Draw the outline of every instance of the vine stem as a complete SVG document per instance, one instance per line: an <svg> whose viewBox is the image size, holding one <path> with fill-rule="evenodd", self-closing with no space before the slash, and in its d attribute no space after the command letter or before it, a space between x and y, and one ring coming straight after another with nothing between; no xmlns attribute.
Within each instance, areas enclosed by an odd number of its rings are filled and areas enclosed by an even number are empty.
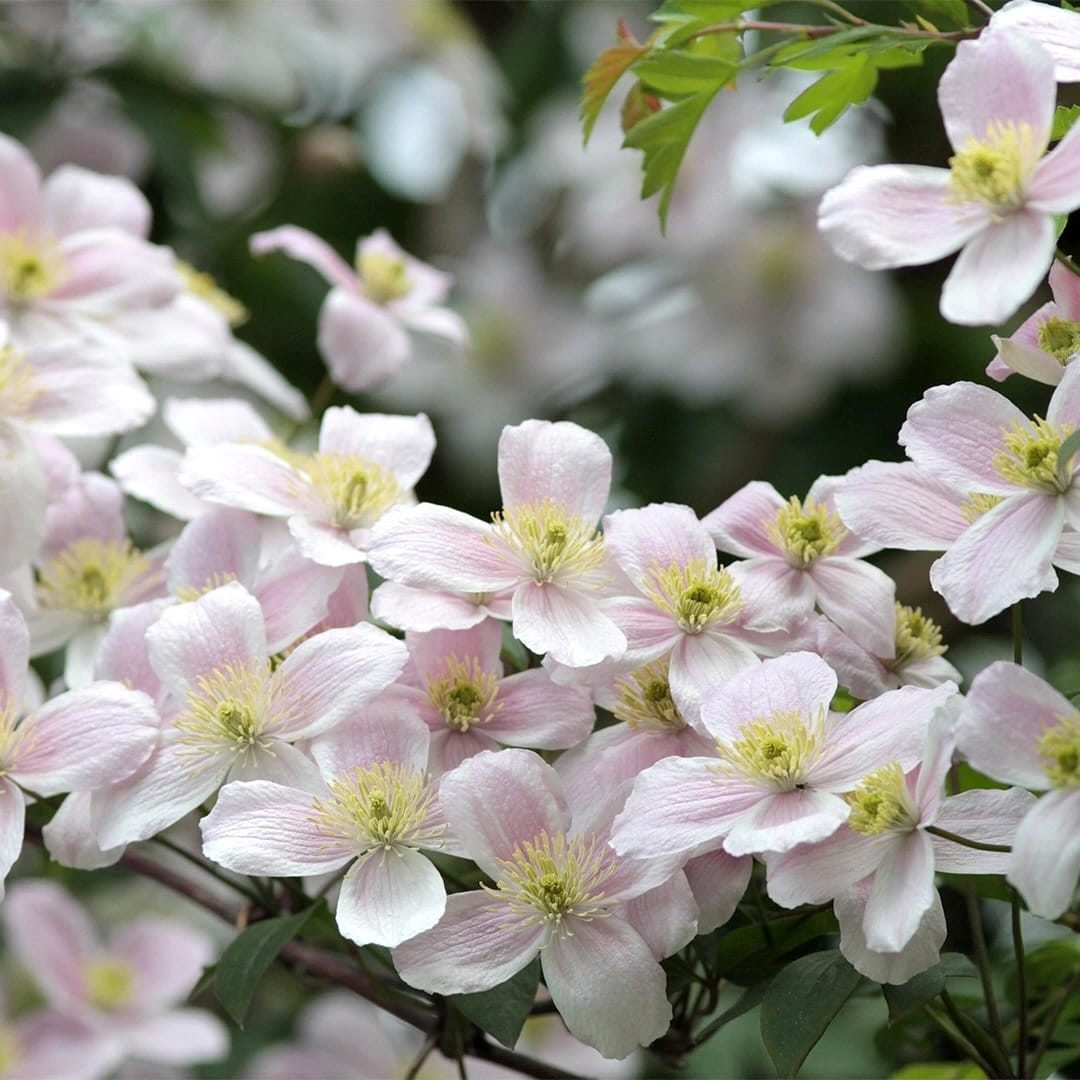
<svg viewBox="0 0 1080 1080"><path fill-rule="evenodd" d="M1061 1016L1080 980L1080 970L1076 970L1066 985L1060 998L1053 1012L1047 1020L1035 1052L1030 1064L1030 1075L1035 1076L1043 1056L1048 1048L1054 1031Z"/></svg>
<svg viewBox="0 0 1080 1080"><path fill-rule="evenodd" d="M945 1017L931 1004L926 1004L925 1012L944 1034L988 1076L993 1076L997 1070L967 1037L956 1024Z"/></svg>
<svg viewBox="0 0 1080 1080"><path fill-rule="evenodd" d="M1021 910L1019 894L1016 889L1011 888L1011 926L1017 977L1018 1021L1017 1052L1017 1075L1023 1078L1026 1074L1026 1049L1028 1025L1025 958L1021 924Z"/></svg>
<svg viewBox="0 0 1080 1080"><path fill-rule="evenodd" d="M1022 608L1019 601L1012 606L1012 638L1014 663L1019 666L1023 666L1023 629Z"/></svg>
<svg viewBox="0 0 1080 1080"><path fill-rule="evenodd" d="M975 954L976 964L980 975L991 1033L996 1045L1004 1056L1007 1064L1009 1059L992 981L992 973L987 945L973 880L969 875L965 880L965 895Z"/></svg>
<svg viewBox="0 0 1080 1080"><path fill-rule="evenodd" d="M832 25L817 25L744 19L735 20L704 27L690 35L691 39L713 34L738 33L749 30L790 34L806 40L819 39L850 31L851 27ZM980 31L976 29L951 31L935 31L864 23L858 28L877 31L900 40L915 39L948 42L957 42L976 37Z"/></svg>
<svg viewBox="0 0 1080 1080"><path fill-rule="evenodd" d="M970 839L939 827L931 825L924 828L926 832L962 846L982 851L1005 853L1011 852L1011 846L986 843Z"/></svg>

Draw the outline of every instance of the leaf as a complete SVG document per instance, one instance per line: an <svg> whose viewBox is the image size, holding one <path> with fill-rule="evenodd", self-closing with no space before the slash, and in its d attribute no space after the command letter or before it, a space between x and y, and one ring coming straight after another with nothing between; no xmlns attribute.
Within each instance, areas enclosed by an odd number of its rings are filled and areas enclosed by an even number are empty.
<svg viewBox="0 0 1080 1080"><path fill-rule="evenodd" d="M1058 106L1055 111L1052 127L1051 141L1059 140L1068 132L1080 117L1080 104L1070 106Z"/></svg>
<svg viewBox="0 0 1080 1080"><path fill-rule="evenodd" d="M633 71L650 90L664 95L683 96L705 90L717 91L737 74L737 57L730 58L706 55L681 49L653 50L632 65Z"/></svg>
<svg viewBox="0 0 1080 1080"><path fill-rule="evenodd" d="M863 103L877 86L877 70L864 53L847 60L842 66L828 73L797 97L785 110L784 119L787 123L812 115L810 126L816 134L820 134L833 123L852 105Z"/></svg>
<svg viewBox="0 0 1080 1080"><path fill-rule="evenodd" d="M583 122L583 140L587 144L603 106L616 84L634 61L647 51L646 47L631 39L627 41L620 30L621 43L601 53L583 76L583 89L580 104L580 116Z"/></svg>
<svg viewBox="0 0 1080 1080"><path fill-rule="evenodd" d="M883 985L884 996L888 1007L890 1025L920 1010L943 991L948 977L974 977L978 974L971 960L960 953L945 953L937 964L900 985Z"/></svg>
<svg viewBox="0 0 1080 1080"><path fill-rule="evenodd" d="M489 990L470 994L449 996L448 1001L468 1019L508 1048L513 1048L528 1017L536 995L540 972L540 962L538 956L510 979L500 985Z"/></svg>
<svg viewBox="0 0 1080 1080"><path fill-rule="evenodd" d="M890 1080L985 1080L986 1074L980 1067L970 1062L928 1062L908 1065L890 1074Z"/></svg>
<svg viewBox="0 0 1080 1080"><path fill-rule="evenodd" d="M644 154L644 176L641 193L643 199L661 191L658 211L662 230L666 228L666 220L676 178L690 139L696 126L717 91L711 90L697 93L673 104L635 125L626 135L622 146L642 150Z"/></svg>
<svg viewBox="0 0 1080 1080"><path fill-rule="evenodd" d="M907 0L904 6L916 17L927 17L937 28L946 30L965 29L971 26L968 7L964 0Z"/></svg>
<svg viewBox="0 0 1080 1080"><path fill-rule="evenodd" d="M633 86L625 98L620 114L621 127L624 134L647 117L659 111L662 107L660 100L655 96L647 92L639 80Z"/></svg>
<svg viewBox="0 0 1080 1080"><path fill-rule="evenodd" d="M312 905L302 911L290 916L277 917L256 922L238 935L224 951L217 965L215 988L220 1003L233 1020L241 1027L253 996L263 976L282 948L297 935L318 905Z"/></svg>
<svg viewBox="0 0 1080 1080"><path fill-rule="evenodd" d="M767 979L781 967L788 954L827 934L836 932L837 924L832 911L828 909L811 914L797 913L769 921L768 936L761 925L746 926L724 933L716 946L715 967L718 974L739 985L752 985Z"/></svg>
<svg viewBox="0 0 1080 1080"><path fill-rule="evenodd" d="M780 1077L793 1077L862 978L836 949L801 957L786 967L776 976L765 995L761 1010L761 1036L770 1057Z"/></svg>

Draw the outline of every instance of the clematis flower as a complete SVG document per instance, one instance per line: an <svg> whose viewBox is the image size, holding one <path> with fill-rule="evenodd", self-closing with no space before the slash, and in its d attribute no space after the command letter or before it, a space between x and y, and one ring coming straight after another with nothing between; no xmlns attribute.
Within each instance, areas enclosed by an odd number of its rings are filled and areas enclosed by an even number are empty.
<svg viewBox="0 0 1080 1080"><path fill-rule="evenodd" d="M406 254L383 229L358 242L355 269L349 266L331 247L315 235L296 226L285 226L252 236L251 249L256 256L279 249L315 268L333 287L319 315L318 344L335 383L347 391L362 391L392 376L409 358L411 351L408 331L416 331L442 338L460 350L468 344L468 332L461 317L441 305L451 285L449 276Z"/></svg>
<svg viewBox="0 0 1080 1080"><path fill-rule="evenodd" d="M880 655L887 655L893 642L893 609L895 585L883 571L861 560L879 548L846 528L835 511L834 495L838 478L821 476L812 486L804 501L795 496L785 501L770 483L750 482L704 518L702 523L720 550L747 559L741 566L743 576L767 593L772 604L799 614L811 614L815 605L843 630Z"/></svg>
<svg viewBox="0 0 1080 1080"><path fill-rule="evenodd" d="M57 696L27 715L29 638L24 619L8 593L0 591L0 899L5 878L22 849L25 811L24 790L36 797L91 790L128 777L148 758L157 742L158 717L151 700L146 695L113 682L101 682Z"/></svg>
<svg viewBox="0 0 1080 1080"><path fill-rule="evenodd" d="M12 887L2 910L9 947L37 983L52 1009L78 1026L87 1042L91 1060L102 1060L101 1076L132 1059L176 1066L218 1060L227 1054L230 1039L223 1023L208 1010L175 1007L185 1000L214 956L205 935L175 921L151 917L135 918L104 944L82 908L57 884L43 881L20 881Z"/></svg>
<svg viewBox="0 0 1080 1080"><path fill-rule="evenodd" d="M1080 17L1072 10L1033 0L1011 0L991 16L987 31L1020 34L1039 42L1054 58L1054 74L1057 81L1067 83L1080 81Z"/></svg>
<svg viewBox="0 0 1080 1080"><path fill-rule="evenodd" d="M1080 206L1080 130L1073 129L1047 154L1056 100L1055 61L1046 48L1021 33L993 32L960 43L939 84L938 96L946 131L954 151L948 170L921 166L886 165L855 168L839 186L826 193L819 209L819 226L838 254L871 270L930 263L960 249L960 255L944 285L940 313L951 322L963 324L999 323L1007 319L1043 280L1052 262L1056 243L1055 215L1068 213Z"/></svg>
<svg viewBox="0 0 1080 1080"><path fill-rule="evenodd" d="M372 526L392 507L413 502L412 488L429 465L436 438L426 414L411 417L358 413L350 407L331 407L323 414L317 453L303 456L279 447L228 444L188 449L179 480L198 496L215 503L284 518L303 555L325 566L341 566L365 561Z"/></svg>
<svg viewBox="0 0 1080 1080"><path fill-rule="evenodd" d="M531 751L510 749L473 756L444 778L439 792L447 819L469 857L497 884L480 891L453 894L447 900L446 914L438 925L396 948L392 955L397 970L406 983L428 992L447 994L478 992L499 985L540 955L546 986L570 1032L608 1057L622 1058L666 1032L672 1015L659 960L685 945L696 933L697 911L686 883L670 859L641 862L618 858L607 845L610 815L590 807L571 813L556 773Z"/></svg>
<svg viewBox="0 0 1080 1080"><path fill-rule="evenodd" d="M527 647L570 667L586 667L623 654L627 645L625 635L603 611L602 601L615 573L596 527L609 493L612 463L610 451L600 437L572 423L530 420L504 428L499 444L499 474L504 506L489 525L454 509L426 504L388 514L374 528L368 557L374 569L384 577L412 587L494 595L512 590L513 634Z"/></svg>
<svg viewBox="0 0 1080 1080"><path fill-rule="evenodd" d="M320 780L315 764L292 744L330 729L375 697L398 675L406 660L405 646L368 624L325 631L298 645L280 665L272 663L260 603L237 582L216 589L195 601L168 608L146 632L150 664L169 696L163 710L167 719L159 748L131 779L94 793L93 816L101 850L151 837L190 812L229 779L271 779L306 787Z"/></svg>
<svg viewBox="0 0 1080 1080"><path fill-rule="evenodd" d="M1008 880L1020 891L1033 914L1054 920L1070 907L1080 872L1080 713L1067 698L1029 671L1009 662L996 662L976 676L966 698L958 727L959 750L975 768L995 779L1048 793L1032 806L1017 831L1007 871Z"/></svg>
<svg viewBox="0 0 1080 1080"><path fill-rule="evenodd" d="M837 686L836 676L820 657L807 653L794 653L764 662L721 685L705 700L701 721L716 741L715 757L667 758L640 774L624 809L616 819L611 842L618 853L638 858L653 858L670 852L699 853L721 847L732 856L787 851L796 845L826 839L848 819L851 810L843 795L866 774L894 759L906 770L918 763L930 717L957 690L951 682L931 691L904 686L842 715L829 712Z"/></svg>

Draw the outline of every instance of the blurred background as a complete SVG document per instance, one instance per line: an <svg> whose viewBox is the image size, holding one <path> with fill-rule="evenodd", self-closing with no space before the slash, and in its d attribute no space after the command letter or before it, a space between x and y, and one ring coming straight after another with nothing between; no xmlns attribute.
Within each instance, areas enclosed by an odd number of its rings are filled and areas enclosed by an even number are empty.
<svg viewBox="0 0 1080 1080"><path fill-rule="evenodd" d="M499 505L495 449L502 426L530 417L574 420L602 434L616 455L616 504L680 501L705 514L753 478L800 497L820 473L841 473L870 459L900 460L896 436L909 406L931 385L982 375L994 352L988 329L951 328L936 312L946 264L887 276L840 263L814 229L819 195L858 163L888 160L944 165L948 156L934 92L951 50L927 50L923 68L884 73L877 99L849 114L821 139L780 116L801 87L786 75L751 76L715 101L693 140L662 237L653 202L641 203L639 154L619 149L618 91L585 150L577 117L578 80L623 19L643 39L654 4L627 0L460 2L445 0L36 0L0 5L0 129L26 142L46 172L66 161L130 177L147 193L155 210L154 238L215 279L248 313L237 332L310 396L326 372L315 345L316 317L328 287L314 271L279 254L253 259L247 249L251 233L289 223L313 230L351 261L356 240L383 226L412 254L454 274L450 303L469 324L473 347L461 358L428 343L398 377L361 398L335 397L367 411L428 412L440 444L418 495L483 515ZM893 553L880 562L898 581L898 597L942 622L954 662L968 674L1009 651L1005 617L973 630L956 625L927 582L930 555ZM1080 631L1080 592L1065 578L1060 593L1025 606L1032 667L1042 666L1063 689L1080 688L1080 665L1065 652ZM695 1075L768 1075L749 1016L745 1038L734 1024L691 1065ZM886 1069L864 1036L856 1049L836 1026L808 1062L804 1075L871 1075ZM1044 410L1047 390L1012 379L1005 389L1023 408ZM290 1012L285 989L280 1010L243 1037L256 1043ZM877 1009L857 1024L883 1022L881 1001L854 999L849 1010ZM913 5L878 2L874 18L907 17ZM809 18L806 9L770 8L770 18Z"/></svg>

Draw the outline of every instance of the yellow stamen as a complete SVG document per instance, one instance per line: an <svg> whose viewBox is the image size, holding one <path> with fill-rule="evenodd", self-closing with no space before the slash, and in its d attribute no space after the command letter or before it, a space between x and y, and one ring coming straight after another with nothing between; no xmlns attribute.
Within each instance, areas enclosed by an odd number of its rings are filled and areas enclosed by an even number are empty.
<svg viewBox="0 0 1080 1080"><path fill-rule="evenodd" d="M403 500L405 494L393 474L382 466L355 455L317 453L305 459L300 466L309 476L312 483L332 513L331 523L337 528L349 530L370 526L392 507Z"/></svg>
<svg viewBox="0 0 1080 1080"><path fill-rule="evenodd" d="M967 520L972 523L1004 500L1004 496L981 493L971 493L961 506L961 510Z"/></svg>
<svg viewBox="0 0 1080 1080"><path fill-rule="evenodd" d="M206 303L224 317L231 327L240 326L248 320L249 312L243 304L223 290L209 273L198 270L189 264L176 259L175 266L187 291Z"/></svg>
<svg viewBox="0 0 1080 1080"><path fill-rule="evenodd" d="M768 532L777 545L783 549L792 565L805 567L820 557L834 552L847 534L847 530L836 513L829 510L827 504L810 501L804 506L798 497L792 496L786 505L777 512L776 519L767 525Z"/></svg>
<svg viewBox="0 0 1080 1080"><path fill-rule="evenodd" d="M35 386L33 369L23 354L10 345L5 345L0 348L0 416L11 418L19 418L27 415L40 394L39 389Z"/></svg>
<svg viewBox="0 0 1080 1080"><path fill-rule="evenodd" d="M37 299L54 291L62 282L64 275L64 263L55 243L46 239L32 238L23 230L0 236L0 290L12 304L20 304Z"/></svg>
<svg viewBox="0 0 1080 1080"><path fill-rule="evenodd" d="M133 974L129 966L118 960L110 958L102 958L88 962L84 968L84 974L87 996L91 1004L104 1011L112 1011L122 1008L130 1003L134 995L134 981Z"/></svg>
<svg viewBox="0 0 1080 1080"><path fill-rule="evenodd" d="M439 674L430 676L427 685L429 699L442 715L447 727L463 733L473 726L487 723L502 705L495 703L499 679L496 673L485 671L477 658L472 657L464 661L452 654L446 658Z"/></svg>
<svg viewBox="0 0 1080 1080"><path fill-rule="evenodd" d="M1073 431L1071 425L1057 425L1036 416L1030 427L1017 423L1012 429L1002 432L1003 447L994 458L994 468L1005 480L1021 485L1055 493L1064 490L1057 475L1058 453L1063 442Z"/></svg>
<svg viewBox="0 0 1080 1080"><path fill-rule="evenodd" d="M1060 717L1058 724L1043 733L1038 744L1038 752L1046 762L1046 774L1052 785L1057 788L1080 788L1080 713Z"/></svg>
<svg viewBox="0 0 1080 1080"><path fill-rule="evenodd" d="M409 277L404 259L394 257L378 251L367 251L360 254L357 261L357 270L361 281L364 294L375 303L384 305L401 298L411 291L413 284Z"/></svg>
<svg viewBox="0 0 1080 1080"><path fill-rule="evenodd" d="M887 665L893 670L901 669L910 662L943 655L947 650L948 646L942 644L941 628L921 612L921 608L896 603L896 647L895 656Z"/></svg>
<svg viewBox="0 0 1080 1080"><path fill-rule="evenodd" d="M555 581L564 582L581 577L600 568L606 559L603 544L594 524L568 513L564 507L549 499L538 505L528 505L492 514L496 533L530 571L534 581L539 584Z"/></svg>
<svg viewBox="0 0 1080 1080"><path fill-rule="evenodd" d="M672 697L669 682L669 660L661 660L635 670L625 677L616 680L615 686L619 699L613 710L616 717L627 724L631 730L649 730L669 732L683 730L687 725Z"/></svg>
<svg viewBox="0 0 1080 1080"><path fill-rule="evenodd" d="M686 633L696 634L715 624L726 625L734 620L742 606L741 592L729 570L704 559L692 559L685 565L672 564L664 569L654 565L651 572L652 579L645 588L646 595L662 610L671 616Z"/></svg>
<svg viewBox="0 0 1080 1080"><path fill-rule="evenodd" d="M43 608L73 611L94 619L104 619L114 608L125 606L131 602L125 595L138 580L151 571L149 560L126 539L122 541L84 538L72 542L44 565L38 572L38 586L39 602Z"/></svg>
<svg viewBox="0 0 1080 1080"><path fill-rule="evenodd" d="M1080 349L1080 322L1061 319L1055 316L1047 319L1038 325L1038 338L1039 348L1055 358L1064 366Z"/></svg>
<svg viewBox="0 0 1080 1080"><path fill-rule="evenodd" d="M899 763L894 761L865 777L857 789L843 796L852 809L847 823L852 830L864 835L877 835L888 831L911 830L918 822L918 813L908 793L904 773Z"/></svg>
<svg viewBox="0 0 1080 1080"><path fill-rule="evenodd" d="M1011 121L994 121L989 124L984 140L970 138L950 160L950 187L953 200L958 203L980 203L990 208L997 219L1020 208L1023 204L1027 186L1045 149L1045 141L1039 138L1030 124Z"/></svg>
<svg viewBox="0 0 1080 1080"><path fill-rule="evenodd" d="M738 775L753 782L765 782L784 792L795 790L804 786L807 773L820 754L827 736L827 716L823 708L807 721L798 712L784 711L752 720L740 729L742 738L730 744L717 742L717 753L722 762L714 768L720 778Z"/></svg>
<svg viewBox="0 0 1080 1080"><path fill-rule="evenodd" d="M175 591L176 597L182 602L192 602L213 591L237 580L236 575L231 572L216 571L200 586L188 585L179 586Z"/></svg>

